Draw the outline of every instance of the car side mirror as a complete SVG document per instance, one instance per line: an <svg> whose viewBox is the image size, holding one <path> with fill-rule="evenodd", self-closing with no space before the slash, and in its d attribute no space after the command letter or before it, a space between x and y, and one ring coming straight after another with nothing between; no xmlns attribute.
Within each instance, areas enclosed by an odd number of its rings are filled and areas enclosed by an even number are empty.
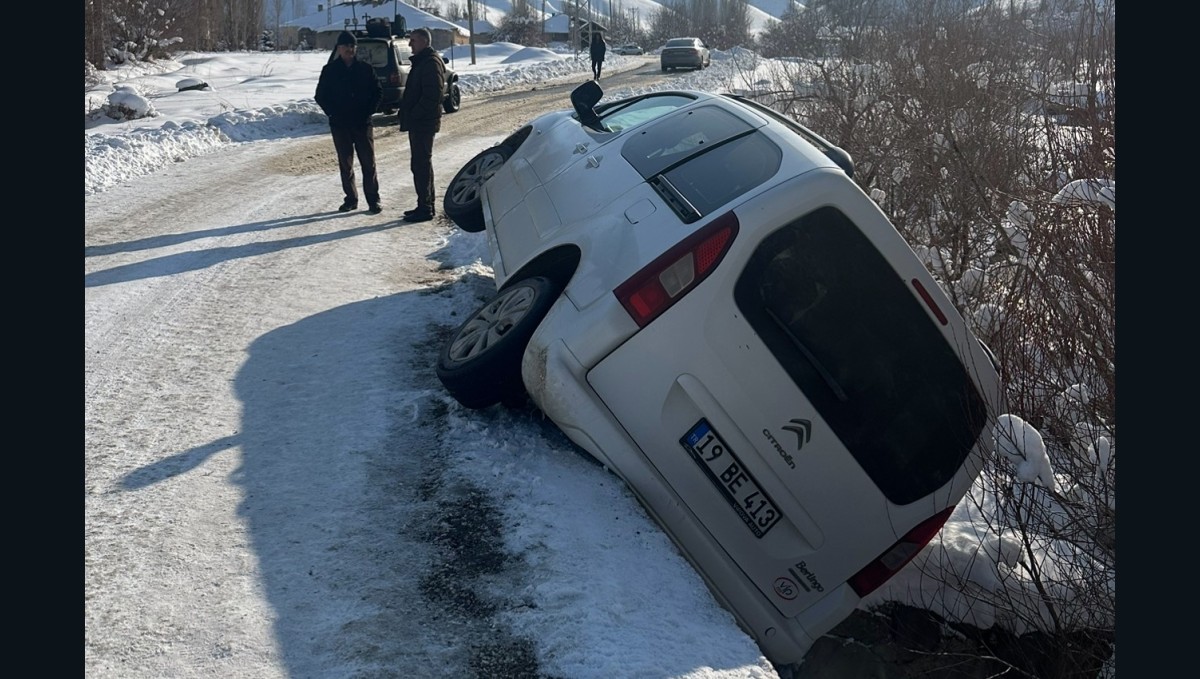
<svg viewBox="0 0 1200 679"><path fill-rule="evenodd" d="M603 90L596 81L590 80L571 91L570 99L573 107L579 117L581 124L596 131L603 132L611 132L595 112L594 108L603 96Z"/></svg>

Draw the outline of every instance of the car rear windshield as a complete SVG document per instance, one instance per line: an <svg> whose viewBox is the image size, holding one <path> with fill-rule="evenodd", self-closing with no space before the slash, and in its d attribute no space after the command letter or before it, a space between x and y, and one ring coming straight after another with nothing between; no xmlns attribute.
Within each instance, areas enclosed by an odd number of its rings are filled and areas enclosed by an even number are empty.
<svg viewBox="0 0 1200 679"><path fill-rule="evenodd" d="M736 304L781 365L884 495L894 504L906 505L935 491L951 479L973 447L986 421L986 406L959 359L900 275L849 218L833 207L823 207L800 218L771 234L761 243L741 273L734 292Z"/></svg>
<svg viewBox="0 0 1200 679"><path fill-rule="evenodd" d="M695 41L691 39L670 39L665 45L665 47L695 47Z"/></svg>
<svg viewBox="0 0 1200 679"><path fill-rule="evenodd" d="M388 67L389 63L388 53L392 49L388 43L380 41L375 41L359 40L356 51L356 55L358 59L367 63L376 68Z"/></svg>

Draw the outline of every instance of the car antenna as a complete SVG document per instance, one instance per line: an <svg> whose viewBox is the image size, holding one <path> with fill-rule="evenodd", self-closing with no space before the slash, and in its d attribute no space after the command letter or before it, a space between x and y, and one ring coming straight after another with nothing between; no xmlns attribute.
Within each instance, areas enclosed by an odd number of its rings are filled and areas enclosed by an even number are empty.
<svg viewBox="0 0 1200 679"><path fill-rule="evenodd" d="M361 35L357 18L356 10L356 6L354 2L350 2L352 10L353 21L351 18L344 18L344 29L357 35Z"/></svg>

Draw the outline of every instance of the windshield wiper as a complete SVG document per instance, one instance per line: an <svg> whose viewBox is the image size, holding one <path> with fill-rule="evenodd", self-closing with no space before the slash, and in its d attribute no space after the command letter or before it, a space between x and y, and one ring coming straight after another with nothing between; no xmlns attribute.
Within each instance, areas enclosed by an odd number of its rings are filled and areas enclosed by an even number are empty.
<svg viewBox="0 0 1200 679"><path fill-rule="evenodd" d="M832 375L814 355L807 346L796 337L789 328L775 313L770 307L764 306L765 310L770 317L780 328L795 346L805 357L821 378L827 385L841 403L848 402L848 396Z"/></svg>

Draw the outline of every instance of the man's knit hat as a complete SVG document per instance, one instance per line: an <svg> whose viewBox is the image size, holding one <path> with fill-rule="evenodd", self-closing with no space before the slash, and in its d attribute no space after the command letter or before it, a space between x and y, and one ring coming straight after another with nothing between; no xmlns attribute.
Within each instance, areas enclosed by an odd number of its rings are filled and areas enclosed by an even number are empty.
<svg viewBox="0 0 1200 679"><path fill-rule="evenodd" d="M336 45L357 45L357 39L355 35L347 31L343 31L339 34Z"/></svg>

